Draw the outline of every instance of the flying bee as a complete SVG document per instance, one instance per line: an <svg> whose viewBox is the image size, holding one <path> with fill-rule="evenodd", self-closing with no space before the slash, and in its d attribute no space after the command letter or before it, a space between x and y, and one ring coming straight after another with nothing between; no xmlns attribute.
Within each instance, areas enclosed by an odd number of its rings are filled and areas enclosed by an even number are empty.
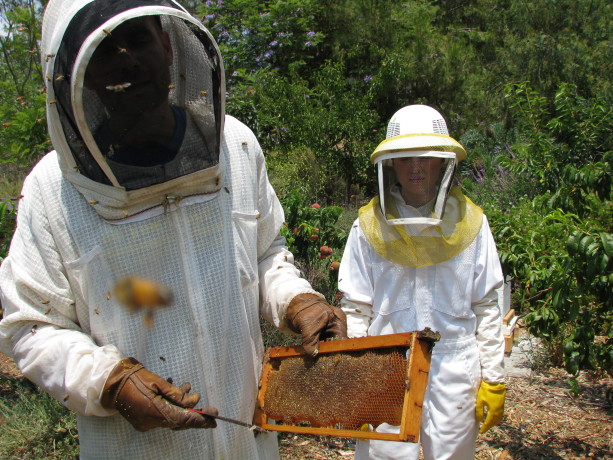
<svg viewBox="0 0 613 460"><path fill-rule="evenodd" d="M144 315L143 320L146 326L151 327L153 324L153 314L156 309L166 307L172 303L173 297L172 291L166 286L155 281L148 279L135 276L127 276L117 281L113 288L113 292L116 297L129 311L133 313L144 309Z"/></svg>
<svg viewBox="0 0 613 460"><path fill-rule="evenodd" d="M132 85L130 82L124 82L126 83L122 83L115 85L109 85L105 87L106 90L118 93L123 92Z"/></svg>

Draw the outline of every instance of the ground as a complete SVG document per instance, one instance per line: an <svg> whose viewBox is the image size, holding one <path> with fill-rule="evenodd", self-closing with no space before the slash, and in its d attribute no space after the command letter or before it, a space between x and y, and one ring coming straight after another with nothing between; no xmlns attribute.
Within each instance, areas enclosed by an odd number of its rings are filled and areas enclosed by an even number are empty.
<svg viewBox="0 0 613 460"><path fill-rule="evenodd" d="M526 377L509 377L507 381L507 392L505 416L501 424L483 435L479 435L476 459L527 459L613 459L613 380L608 378L594 378L583 373L579 379L579 394L574 396L567 381L568 375L561 369L546 369L539 372L530 372ZM347 439L287 434L283 432L280 436L281 460L316 460L353 459L352 441ZM0 354L0 373L18 376L19 374L12 361Z"/></svg>
<svg viewBox="0 0 613 460"><path fill-rule="evenodd" d="M611 394L613 383L612 379L592 379L588 376L580 376L580 393L577 397L571 393L567 382L568 374L561 369L549 369L526 377L508 377L505 415L503 422L478 438L476 459L515 459L519 460L582 459L613 459L613 406L607 400L607 391ZM282 435L281 440L281 456L282 460L307 459L353 459L352 443L336 438L324 438L312 436Z"/></svg>

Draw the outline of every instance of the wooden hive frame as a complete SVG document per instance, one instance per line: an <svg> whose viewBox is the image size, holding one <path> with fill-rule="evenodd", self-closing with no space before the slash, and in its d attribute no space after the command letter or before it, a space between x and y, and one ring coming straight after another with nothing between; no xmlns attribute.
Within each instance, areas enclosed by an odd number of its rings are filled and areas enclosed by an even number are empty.
<svg viewBox="0 0 613 460"><path fill-rule="evenodd" d="M319 353L317 358L307 358L301 346L280 347L268 349L265 356L254 417L254 424L266 430L295 433L345 437L360 439L374 439L396 441L418 442L421 420L423 400L428 378L432 348L435 342L439 340L440 334L427 329L423 331L322 342L319 346ZM319 357L330 354L349 353L365 351L407 348L406 378L402 382L404 391L403 406L397 409L402 411L399 433L385 433L377 432L375 427L353 429L339 428L332 426L311 426L303 421L295 422L283 420L270 423L266 408L270 408L270 402L267 398L267 391L271 383L277 383L276 388L278 392L279 384L275 380L280 361L299 358L308 363L309 367L316 366ZM296 389L294 386L291 390L291 397L296 397ZM356 375L356 380L361 377ZM279 397L278 393L274 396Z"/></svg>

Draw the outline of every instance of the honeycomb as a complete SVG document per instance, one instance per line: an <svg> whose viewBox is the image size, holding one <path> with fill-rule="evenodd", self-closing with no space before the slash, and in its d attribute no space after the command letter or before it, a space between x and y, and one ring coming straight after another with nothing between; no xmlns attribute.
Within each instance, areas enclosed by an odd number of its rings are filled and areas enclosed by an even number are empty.
<svg viewBox="0 0 613 460"><path fill-rule="evenodd" d="M384 422L393 425L400 425L407 386L408 345L376 349L335 352L313 358L303 356L279 358L271 358L269 365L271 366L262 409L269 418L290 425L306 424L315 427L332 427L336 429L359 430L367 424L375 428Z"/></svg>

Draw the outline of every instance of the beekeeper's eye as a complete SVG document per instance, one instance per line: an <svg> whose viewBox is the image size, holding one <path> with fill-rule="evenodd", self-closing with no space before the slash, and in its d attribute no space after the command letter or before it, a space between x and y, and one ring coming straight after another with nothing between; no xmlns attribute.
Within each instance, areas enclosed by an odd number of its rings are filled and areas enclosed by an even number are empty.
<svg viewBox="0 0 613 460"><path fill-rule="evenodd" d="M89 63L98 63L103 62L118 53L118 46L114 43L112 39L107 38L100 43L100 44L96 49Z"/></svg>

